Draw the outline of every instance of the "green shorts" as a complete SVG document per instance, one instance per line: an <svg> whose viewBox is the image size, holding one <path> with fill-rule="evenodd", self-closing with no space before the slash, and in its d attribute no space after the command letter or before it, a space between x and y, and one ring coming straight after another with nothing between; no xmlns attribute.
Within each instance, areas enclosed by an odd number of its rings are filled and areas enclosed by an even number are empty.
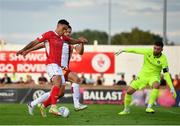
<svg viewBox="0 0 180 126"><path fill-rule="evenodd" d="M154 82L159 82L160 84L160 77L155 76L153 77L139 77L135 80L131 82L130 87L134 88L135 90L139 90L146 87L148 84L151 88Z"/></svg>

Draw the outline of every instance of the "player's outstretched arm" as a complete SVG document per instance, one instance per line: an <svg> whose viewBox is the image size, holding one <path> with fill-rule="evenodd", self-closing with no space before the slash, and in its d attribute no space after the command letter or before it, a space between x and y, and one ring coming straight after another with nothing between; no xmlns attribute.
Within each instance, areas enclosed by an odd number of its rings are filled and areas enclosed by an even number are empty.
<svg viewBox="0 0 180 126"><path fill-rule="evenodd" d="M115 53L115 55L119 55L120 53L125 52L130 53L141 54L145 55L146 54L151 50L153 49L145 48L126 48L122 50L121 48L119 51Z"/></svg>
<svg viewBox="0 0 180 126"><path fill-rule="evenodd" d="M169 73L168 64L168 63L166 58L166 56L162 62L162 68L164 76L165 81L166 80L168 87L169 85L170 90L174 97L175 99L177 96L177 95L173 85L172 80Z"/></svg>
<svg viewBox="0 0 180 126"><path fill-rule="evenodd" d="M25 51L35 46L39 43L37 40L35 40L31 42L22 49L17 52L16 55L19 56L17 55L22 55L24 51Z"/></svg>
<svg viewBox="0 0 180 126"><path fill-rule="evenodd" d="M47 40L50 39L51 35L52 35L52 31L49 31L42 34L42 35L35 40L31 42L26 46L22 49L18 51L16 55L18 56L19 55L23 55L24 52L34 47L40 43L42 43Z"/></svg>
<svg viewBox="0 0 180 126"><path fill-rule="evenodd" d="M37 45L23 52L22 54L24 57L29 53L36 50L40 49L45 48L45 47L44 43L38 43Z"/></svg>
<svg viewBox="0 0 180 126"><path fill-rule="evenodd" d="M71 38L69 38L68 43L70 44L74 44L87 43L88 41L86 38L82 37L81 37L77 39Z"/></svg>
<svg viewBox="0 0 180 126"><path fill-rule="evenodd" d="M84 51L84 43L81 43L75 46L75 50L79 55L83 55Z"/></svg>
<svg viewBox="0 0 180 126"><path fill-rule="evenodd" d="M113 54L117 56L120 54L125 51L121 50L123 49L119 49L118 51Z"/></svg>
<svg viewBox="0 0 180 126"><path fill-rule="evenodd" d="M164 77L166 81L168 86L169 86L170 90L171 94L172 93L174 98L178 97L177 96L176 92L173 85L169 72L165 72L164 75Z"/></svg>

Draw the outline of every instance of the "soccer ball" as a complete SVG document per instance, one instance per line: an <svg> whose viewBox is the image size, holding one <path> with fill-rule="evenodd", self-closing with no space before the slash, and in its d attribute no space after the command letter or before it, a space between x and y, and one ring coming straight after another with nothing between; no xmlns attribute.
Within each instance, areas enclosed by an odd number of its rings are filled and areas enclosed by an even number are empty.
<svg viewBox="0 0 180 126"><path fill-rule="evenodd" d="M68 117L70 113L69 109L67 107L63 106L61 107L59 107L59 112L60 112L62 117Z"/></svg>

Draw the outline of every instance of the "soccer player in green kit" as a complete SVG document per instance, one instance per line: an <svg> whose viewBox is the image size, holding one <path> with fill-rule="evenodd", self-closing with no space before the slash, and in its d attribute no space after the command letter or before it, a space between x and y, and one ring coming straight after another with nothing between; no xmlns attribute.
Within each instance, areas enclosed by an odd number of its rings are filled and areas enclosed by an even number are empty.
<svg viewBox="0 0 180 126"><path fill-rule="evenodd" d="M171 80L168 68L168 63L165 55L163 53L162 55L163 47L164 46L162 42L155 42L154 45L153 49L149 48L127 48L123 50L120 49L119 51L114 54L117 55L118 55L123 52L131 53L140 54L144 55L144 62L141 70L136 80L132 81L130 85L127 89L127 91L125 95L124 104L124 109L123 111L118 113L119 115L123 115L131 113L130 112L129 106L131 102L132 96L131 96L136 90L140 90L148 85L153 88L152 89L146 110L147 113L153 113L155 112L153 108L152 107L158 96L160 81L160 75L162 70L166 81L174 98L176 98L176 93Z"/></svg>

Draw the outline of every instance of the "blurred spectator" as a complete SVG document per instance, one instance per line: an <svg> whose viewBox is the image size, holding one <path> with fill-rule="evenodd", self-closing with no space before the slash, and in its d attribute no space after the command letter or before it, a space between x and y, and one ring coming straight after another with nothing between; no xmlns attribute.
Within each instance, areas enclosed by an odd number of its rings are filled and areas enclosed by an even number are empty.
<svg viewBox="0 0 180 126"><path fill-rule="evenodd" d="M25 82L24 83L23 77L20 77L17 83L20 84L24 84Z"/></svg>
<svg viewBox="0 0 180 126"><path fill-rule="evenodd" d="M81 84L88 84L86 83L86 79L83 73L81 77L80 76L81 82Z"/></svg>
<svg viewBox="0 0 180 126"><path fill-rule="evenodd" d="M178 74L176 74L174 80L173 79L173 84L175 88L176 89L180 89L180 80Z"/></svg>
<svg viewBox="0 0 180 126"><path fill-rule="evenodd" d="M29 84L35 84L35 81L33 80L31 75L27 75L26 78L26 82L24 83Z"/></svg>
<svg viewBox="0 0 180 126"><path fill-rule="evenodd" d="M100 78L102 82L103 85L105 82L104 73L102 73L100 74Z"/></svg>
<svg viewBox="0 0 180 126"><path fill-rule="evenodd" d="M92 78L92 74L90 74L89 78L87 80L87 84L89 84L93 85L95 82L96 81Z"/></svg>
<svg viewBox="0 0 180 126"><path fill-rule="evenodd" d="M14 71L11 77L12 84L13 83L17 83L18 81L18 77Z"/></svg>
<svg viewBox="0 0 180 126"><path fill-rule="evenodd" d="M3 78L1 79L1 83L5 84L9 84L12 83L11 78L6 74L8 73L5 73Z"/></svg>
<svg viewBox="0 0 180 126"><path fill-rule="evenodd" d="M42 85L47 83L48 81L46 77L45 78L44 73L41 73L41 75L38 79L39 86L40 85Z"/></svg>
<svg viewBox="0 0 180 126"><path fill-rule="evenodd" d="M97 76L96 84L98 85L102 85L103 83L102 78L101 80L101 76Z"/></svg>
<svg viewBox="0 0 180 126"><path fill-rule="evenodd" d="M116 85L116 79L113 79L113 86Z"/></svg>
<svg viewBox="0 0 180 126"><path fill-rule="evenodd" d="M136 75L133 74L132 77L132 79L130 83L132 83L132 81L136 80Z"/></svg>
<svg viewBox="0 0 180 126"><path fill-rule="evenodd" d="M160 84L161 86L165 86L166 84L166 79L165 81L164 76L165 75L161 74L160 79Z"/></svg>
<svg viewBox="0 0 180 126"><path fill-rule="evenodd" d="M117 83L117 85L127 85L126 81L125 80L124 73L122 76L121 74L121 78Z"/></svg>
<svg viewBox="0 0 180 126"><path fill-rule="evenodd" d="M132 77L132 81L135 80L136 80L136 75L133 74Z"/></svg>

